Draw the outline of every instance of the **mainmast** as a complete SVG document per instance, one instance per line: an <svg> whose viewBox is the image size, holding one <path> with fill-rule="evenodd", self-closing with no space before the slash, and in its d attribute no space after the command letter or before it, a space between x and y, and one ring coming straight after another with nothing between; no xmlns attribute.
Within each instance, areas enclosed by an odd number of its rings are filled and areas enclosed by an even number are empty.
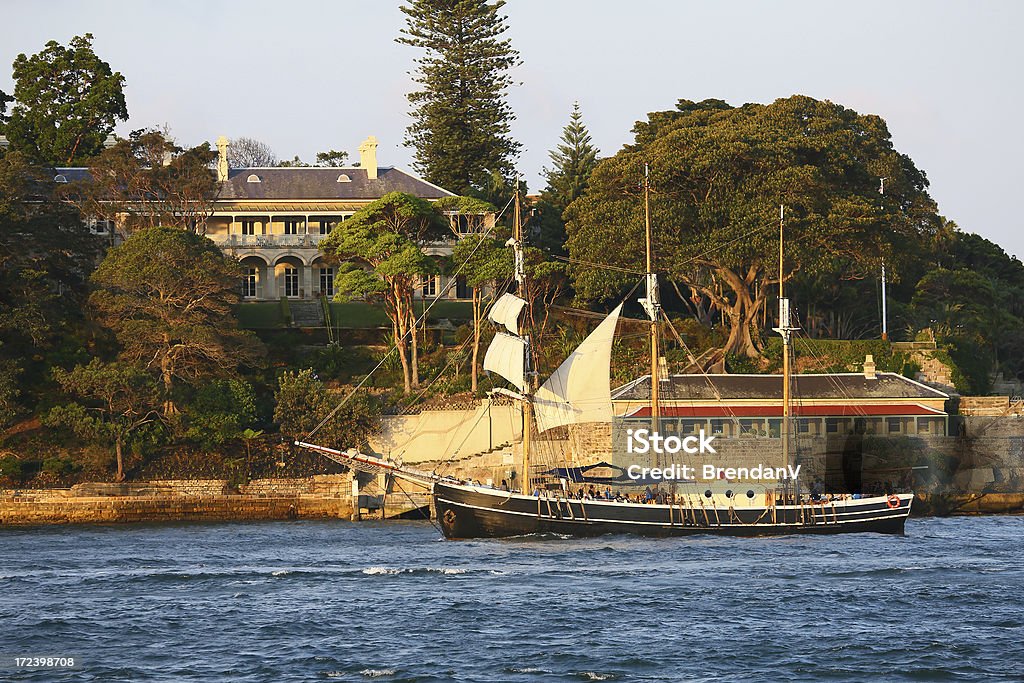
<svg viewBox="0 0 1024 683"><path fill-rule="evenodd" d="M531 494L529 470L533 416L532 403L533 383L531 373L531 354L529 346L529 334L525 336L527 343L524 347L524 362L525 376L522 406L523 427L522 458L522 494L527 495ZM523 245L523 233L521 221L520 184L517 177L514 200L513 234L514 266L514 277L517 284L517 294L521 299L529 301L526 289L525 264ZM531 314L527 311L527 318Z"/></svg>
<svg viewBox="0 0 1024 683"><path fill-rule="evenodd" d="M881 313L882 317L881 324L881 338L884 342L888 340L887 317L887 300L886 289L887 283L884 256L881 262ZM884 183L887 177L880 177L879 193L884 195Z"/></svg>
<svg viewBox="0 0 1024 683"><path fill-rule="evenodd" d="M779 244L779 326L773 329L782 336L783 344L783 410L781 427L782 453L782 467L788 468L790 464L789 441L791 402L791 370L790 361L791 351L790 347L792 330L796 329L791 326L790 308L789 301L784 295L784 205L780 205Z"/></svg>
<svg viewBox="0 0 1024 683"><path fill-rule="evenodd" d="M650 217L650 195L649 168L645 163L644 176L645 242L646 248L646 297L639 300L650 318L650 367L651 385L650 400L652 432L660 432L660 364L658 323L660 311L657 276L653 266L653 248L652 229ZM656 467L661 465L656 454Z"/></svg>

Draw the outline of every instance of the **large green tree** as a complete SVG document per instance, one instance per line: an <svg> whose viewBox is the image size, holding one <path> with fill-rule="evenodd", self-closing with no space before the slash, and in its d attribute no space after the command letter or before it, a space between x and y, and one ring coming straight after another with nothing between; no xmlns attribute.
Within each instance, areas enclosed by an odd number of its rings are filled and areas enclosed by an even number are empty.
<svg viewBox="0 0 1024 683"><path fill-rule="evenodd" d="M48 376L47 357L73 345L83 322L81 313L85 298L87 278L94 266L97 250L97 239L82 223L73 209L54 198L53 174L28 162L23 152L12 151L0 158L0 391L1 425L16 416L23 407L30 406L39 393L45 393Z"/></svg>
<svg viewBox="0 0 1024 683"><path fill-rule="evenodd" d="M211 166L216 155L207 144L185 149L170 139L165 130L137 130L101 153L91 161L88 177L62 186L60 195L90 219L111 221L126 233L158 226L176 226L204 235L207 220L212 213L219 186Z"/></svg>
<svg viewBox="0 0 1024 683"><path fill-rule="evenodd" d="M533 221L539 232L535 241L537 245L549 253L564 254L564 245L566 237L563 215L566 207L585 192L590 176L597 162L598 149L592 144L590 135L584 123L578 103L574 103L569 122L563 130L561 141L556 148L549 153L553 166L545 169L546 185L535 208Z"/></svg>
<svg viewBox="0 0 1024 683"><path fill-rule="evenodd" d="M54 377L66 394L73 398L71 402L57 406L46 415L45 423L71 428L79 437L101 444L113 446L115 450L118 482L125 478L123 449L133 436L158 421L158 393L152 378L134 365L123 363L106 363L94 358L89 364L77 366L70 371L54 368Z"/></svg>
<svg viewBox="0 0 1024 683"><path fill-rule="evenodd" d="M505 0L414 0L401 8L408 22L396 42L423 50L414 78L419 88L407 96L412 105L413 122L407 130L406 144L415 149L415 167L429 181L460 194L482 194L494 172L508 179L513 175L513 163L521 145L510 137L510 126L515 117L507 101L507 89L514 83L508 71L519 63L519 54L503 34L507 31L506 17L500 13Z"/></svg>
<svg viewBox="0 0 1024 683"><path fill-rule="evenodd" d="M940 223L923 174L908 157L895 150L883 119L861 114L833 103L796 95L767 105L750 104L735 108L719 100L680 101L675 110L654 113L634 127L635 142L596 166L587 193L567 208L568 250L575 259L636 270L643 269L644 202L639 184L649 163L657 269L694 296L705 297L721 315L730 332L722 353L759 356L759 315L778 283L779 206L786 206L787 247L784 276L788 281L796 271L830 271L853 279L874 271L883 257L896 278L906 264L898 245L935 232ZM577 294L584 301L618 297L634 278L621 272L582 266L573 268ZM880 177L886 178L885 195L878 194Z"/></svg>
<svg viewBox="0 0 1024 683"><path fill-rule="evenodd" d="M426 276L436 272L436 265L423 249L426 243L443 236L447 229L446 222L433 204L415 196L398 192L392 192L360 209L349 219L339 224L320 244L320 250L341 261L335 287L337 299L359 298L383 300L385 311L392 324L393 339L401 361L406 394L418 385L418 352L415 311L413 305L414 290Z"/></svg>
<svg viewBox="0 0 1024 683"><path fill-rule="evenodd" d="M34 161L48 166L66 166L83 165L102 150L104 141L118 121L127 121L128 115L123 91L124 77L94 53L92 46L93 36L88 33L72 38L67 47L51 40L40 53L30 56L20 53L13 63L14 94L15 104L2 131L7 136L12 149L24 152Z"/></svg>
<svg viewBox="0 0 1024 683"><path fill-rule="evenodd" d="M547 184L541 196L562 212L570 203L584 194L589 179L597 163L598 150L592 143L592 139L584 122L578 102L573 105L569 121L563 130L560 143L549 154L552 164L552 168L545 168L544 172Z"/></svg>
<svg viewBox="0 0 1024 683"><path fill-rule="evenodd" d="M259 360L262 348L253 334L238 328L233 309L240 299L241 267L207 238L178 228L156 227L137 232L122 244L111 249L91 277L96 290L90 297L90 305L98 321L114 332L126 358L143 365L159 377L163 388L165 413L175 413L174 390L176 381L195 383L204 378L235 375L238 369Z"/></svg>
<svg viewBox="0 0 1024 683"><path fill-rule="evenodd" d="M1024 378L1024 265L1017 259L1006 254L999 246L980 236L954 229L936 248L932 267L915 283L907 314L917 329L930 327L940 344L948 348L954 360L964 371L973 392L985 392L990 384L989 374L1001 370L1007 378Z"/></svg>

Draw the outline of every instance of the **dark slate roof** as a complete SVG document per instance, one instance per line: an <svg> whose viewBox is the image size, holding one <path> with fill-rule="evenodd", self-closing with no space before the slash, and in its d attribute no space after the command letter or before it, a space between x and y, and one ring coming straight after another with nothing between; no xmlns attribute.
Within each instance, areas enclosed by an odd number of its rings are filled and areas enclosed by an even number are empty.
<svg viewBox="0 0 1024 683"><path fill-rule="evenodd" d="M897 374L879 372L876 379L868 379L861 373L821 374L794 374L793 399L948 399L947 394ZM782 384L780 375L689 375L674 375L660 383L661 400L688 400L711 401L717 400L716 389L722 400L782 400ZM613 400L632 401L648 401L650 396L650 376L646 375L612 391Z"/></svg>
<svg viewBox="0 0 1024 683"><path fill-rule="evenodd" d="M390 167L379 167L377 180L368 180L366 169L357 167L347 168L276 167L262 168L230 169L228 181L222 185L219 200L372 200L394 191L403 192L427 199L441 198L453 194L399 169ZM351 182L338 182L338 177L343 174L350 178ZM260 182L247 182L251 174L260 177Z"/></svg>
<svg viewBox="0 0 1024 683"><path fill-rule="evenodd" d="M283 200L374 200L390 192L399 191L427 199L436 199L453 194L400 169L391 167L378 167L378 179L368 180L366 169L357 167L340 168L300 167L230 169L228 181L222 184L218 200L236 201ZM89 169L85 168L56 168L53 172L64 176L68 182L90 179ZM338 182L338 177L344 173L350 178L351 182ZM262 182L248 182L248 177L255 174Z"/></svg>
<svg viewBox="0 0 1024 683"><path fill-rule="evenodd" d="M58 175L63 175L68 182L74 182L80 180L92 180L88 169L76 167L77 168L60 168L52 169L54 174L54 179Z"/></svg>

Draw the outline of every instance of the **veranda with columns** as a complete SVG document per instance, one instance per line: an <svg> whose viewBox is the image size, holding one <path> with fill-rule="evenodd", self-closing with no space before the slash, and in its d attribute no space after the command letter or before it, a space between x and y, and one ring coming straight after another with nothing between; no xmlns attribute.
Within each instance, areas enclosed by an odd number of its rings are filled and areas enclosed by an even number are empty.
<svg viewBox="0 0 1024 683"><path fill-rule="evenodd" d="M207 223L207 236L227 253L239 259L245 271L241 286L244 299L253 301L281 299L310 299L333 296L336 264L318 250L320 243L334 228L361 208L391 192L402 192L433 201L453 194L401 169L378 166L376 156L377 139L370 135L359 147L359 165L349 167L281 167L232 169L227 165L229 141L222 137L217 143L219 153L217 170L220 192ZM443 291L446 298L467 298L469 293L464 283L446 290L443 275L426 278L416 296L431 297ZM471 217L448 211L454 234L494 225L494 214ZM440 257L451 254L451 240L427 246L427 254Z"/></svg>

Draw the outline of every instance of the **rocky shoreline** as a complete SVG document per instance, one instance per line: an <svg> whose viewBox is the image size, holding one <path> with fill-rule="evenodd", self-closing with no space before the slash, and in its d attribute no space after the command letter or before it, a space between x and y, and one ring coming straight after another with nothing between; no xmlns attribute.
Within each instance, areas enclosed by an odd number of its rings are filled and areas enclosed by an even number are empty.
<svg viewBox="0 0 1024 683"><path fill-rule="evenodd" d="M319 475L301 479L259 479L234 487L226 480L172 480L132 483L82 483L66 489L32 489L0 490L0 526L93 523L202 521L245 521L324 518L353 518L352 478L348 475Z"/></svg>

